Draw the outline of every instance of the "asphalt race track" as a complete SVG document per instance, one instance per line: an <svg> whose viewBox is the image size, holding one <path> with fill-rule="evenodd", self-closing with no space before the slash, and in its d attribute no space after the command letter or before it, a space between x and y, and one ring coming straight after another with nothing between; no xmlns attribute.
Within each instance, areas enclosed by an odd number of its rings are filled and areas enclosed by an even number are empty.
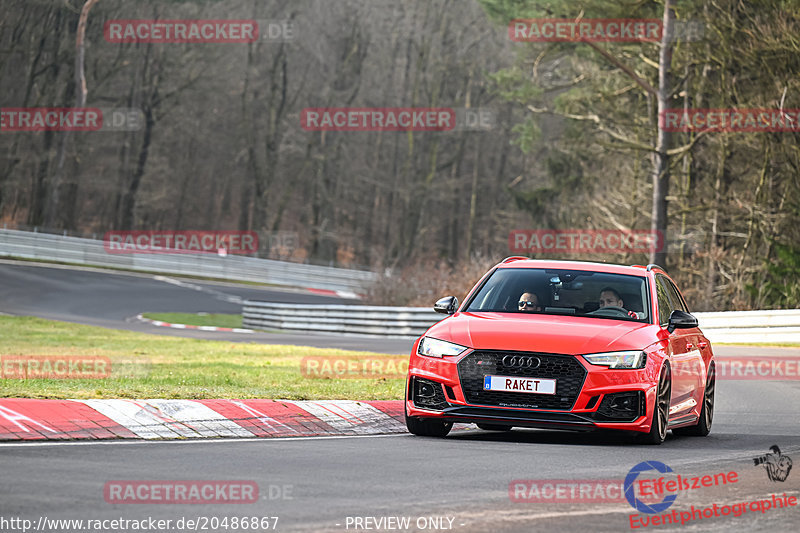
<svg viewBox="0 0 800 533"><path fill-rule="evenodd" d="M237 531L209 524L224 517L279 517L276 531L438 531L482 532L487 531L631 531L630 516L634 510L626 501L581 503L572 501L511 502L508 485L514 480L562 480L574 483L583 480L623 480L630 469L644 460L661 461L683 477L737 471L737 483L680 493L669 512L767 499L773 494L800 497L800 467L795 466L784 482L768 480L765 469L752 461L775 445L795 462L800 461L800 387L797 381L718 381L714 425L708 438L669 436L663 446L634 446L623 435L519 430L504 434L473 430L454 432L445 440L404 435L364 437L161 442L0 443L0 531L22 531L2 522L2 518L49 519L171 519L208 517L207 531ZM187 334L129 322L130 317L141 311L184 311L237 312L237 306L215 292L200 291L144 277L22 265L0 264L0 312L31 315L109 327L170 334ZM117 504L104 501L104 484L117 480L243 480L258 483L260 498L253 504ZM763 512L751 511L737 517L713 517L681 524L642 528L659 531L796 531L800 506ZM315 295L207 284L201 286L230 295L285 301L332 301ZM800 356L800 350L783 348L717 347L717 355ZM373 339L314 337L319 346L341 341L372 350ZM259 342L288 342L285 335L261 334L245 340ZM409 517L411 528L399 530L387 517Z"/></svg>
<svg viewBox="0 0 800 533"><path fill-rule="evenodd" d="M229 283L214 283L178 278L165 278L146 274L124 273L102 270L80 269L55 265L35 265L24 262L0 260L0 313L22 316L32 316L96 326L157 334L230 341L301 345L402 354L408 354L413 342L409 340L262 332L251 334L186 330L158 327L136 320L136 315L143 312L177 312L242 313L240 300L248 299L284 303L313 304L354 304L358 301L300 291L292 291Z"/></svg>
<svg viewBox="0 0 800 533"><path fill-rule="evenodd" d="M564 502L511 503L508 491L511 480L545 480L623 479L632 467L643 460L660 460L685 477L736 470L740 481L728 487L712 487L679 497L674 505L678 511L714 503L723 505L765 498L774 493L800 494L800 472L792 471L784 483L769 481L763 468L754 466L753 459L775 444L794 461L800 460L800 437L798 433L800 390L795 383L725 381L718 383L718 405L712 432L707 438L673 437L658 447L634 445L615 435L517 430L504 434L475 430L452 434L444 440L400 435L395 436L186 442L125 442L62 444L0 444L0 516L26 517L36 522L39 517L89 519L117 518L140 519L148 517L177 520L182 517L280 516L277 531L354 531L353 523L347 528L347 517L397 517L453 517L452 530L465 532L504 531L630 531L628 520L633 510L626 502L580 504ZM259 502L241 505L109 504L103 498L104 483L115 480L254 480L260 488ZM706 519L696 524L649 528L661 531L791 531L797 525L798 507L732 517ZM286 499L276 497L286 487Z"/></svg>

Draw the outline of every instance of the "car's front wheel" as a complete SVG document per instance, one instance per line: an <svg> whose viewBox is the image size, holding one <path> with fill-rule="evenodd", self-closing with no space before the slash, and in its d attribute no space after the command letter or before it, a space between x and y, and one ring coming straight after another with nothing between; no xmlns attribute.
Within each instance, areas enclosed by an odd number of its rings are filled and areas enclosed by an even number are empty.
<svg viewBox="0 0 800 533"><path fill-rule="evenodd" d="M660 445L665 440L668 426L671 395L671 371L669 365L665 363L662 368L658 385L651 422L651 430L646 434L640 435L639 439L641 443L646 444Z"/></svg>
<svg viewBox="0 0 800 533"><path fill-rule="evenodd" d="M713 419L715 384L715 369L713 361L709 367L703 399L703 405L701 409L700 417L697 424L691 426L673 429L673 434L684 436L705 436L709 434Z"/></svg>
<svg viewBox="0 0 800 533"><path fill-rule="evenodd" d="M406 425L409 432L415 435L421 436L444 437L449 433L453 425L453 422L445 422L434 419L427 419L408 416L407 405L404 410Z"/></svg>
<svg viewBox="0 0 800 533"><path fill-rule="evenodd" d="M420 436L445 437L450 431L453 425L453 422L444 422L434 419L426 419L406 416L406 424L407 428L412 434Z"/></svg>

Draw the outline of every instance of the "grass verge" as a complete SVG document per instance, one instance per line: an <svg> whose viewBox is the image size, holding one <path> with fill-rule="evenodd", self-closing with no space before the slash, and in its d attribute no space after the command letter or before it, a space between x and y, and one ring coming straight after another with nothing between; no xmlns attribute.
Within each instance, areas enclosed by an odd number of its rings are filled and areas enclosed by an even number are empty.
<svg viewBox="0 0 800 533"><path fill-rule="evenodd" d="M32 379L0 378L0 397L55 398L174 398L193 399L216 398L318 399L380 400L387 399L403 399L404 376L385 378L355 379L308 378L300 371L303 358L327 357L333 360L394 358L390 355L308 347L211 341L151 335L27 317L0 316L0 373L4 376L13 375L14 365L25 358L19 356L109 357L112 369L108 377L97 379Z"/></svg>

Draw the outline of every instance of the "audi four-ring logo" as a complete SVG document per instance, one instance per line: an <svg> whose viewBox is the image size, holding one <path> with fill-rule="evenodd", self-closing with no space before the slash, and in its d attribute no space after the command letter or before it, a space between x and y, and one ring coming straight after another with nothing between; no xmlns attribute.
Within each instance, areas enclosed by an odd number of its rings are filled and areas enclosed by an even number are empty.
<svg viewBox="0 0 800 533"><path fill-rule="evenodd" d="M502 362L505 367L525 368L538 368L541 362L539 358L534 356L524 356L508 355L503 357Z"/></svg>

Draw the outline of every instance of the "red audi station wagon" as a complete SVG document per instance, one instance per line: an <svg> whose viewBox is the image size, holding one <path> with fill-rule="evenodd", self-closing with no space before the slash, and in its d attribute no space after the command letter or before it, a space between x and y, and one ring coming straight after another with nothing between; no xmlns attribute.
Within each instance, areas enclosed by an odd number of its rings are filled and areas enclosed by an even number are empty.
<svg viewBox="0 0 800 533"><path fill-rule="evenodd" d="M581 430L607 429L631 431L642 443L661 444L670 429L675 434L704 436L709 433L713 416L715 380L713 351L677 287L664 270L656 265L628 266L572 261L533 260L511 256L491 269L469 293L460 308L455 297L441 298L433 308L449 316L428 329L414 344L407 377L405 409L407 428L413 435L446 437L455 422L474 423L481 429L504 431L517 427Z"/></svg>

